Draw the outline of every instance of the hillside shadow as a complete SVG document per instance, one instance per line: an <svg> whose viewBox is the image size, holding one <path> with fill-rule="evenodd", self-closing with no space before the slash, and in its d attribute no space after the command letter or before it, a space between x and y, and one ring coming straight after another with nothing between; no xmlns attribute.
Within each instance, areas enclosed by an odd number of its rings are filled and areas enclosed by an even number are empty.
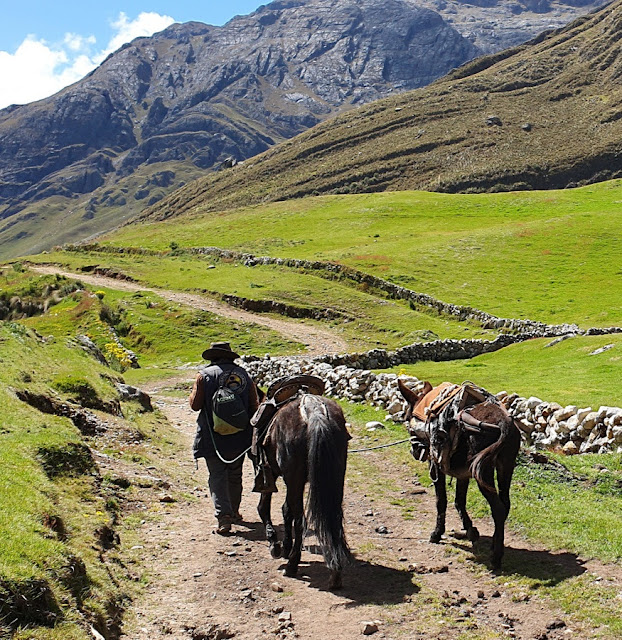
<svg viewBox="0 0 622 640"><path fill-rule="evenodd" d="M506 546L502 569L498 574L505 575L517 575L538 581L541 586L550 587L555 586L571 578L579 576L586 572L583 561L575 554L567 551L559 552L544 550L519 548ZM492 566L490 562L492 538L488 536L482 536L478 542L473 545L465 541L448 539L448 543L452 546L463 550L472 556L473 561L486 566L492 570Z"/></svg>

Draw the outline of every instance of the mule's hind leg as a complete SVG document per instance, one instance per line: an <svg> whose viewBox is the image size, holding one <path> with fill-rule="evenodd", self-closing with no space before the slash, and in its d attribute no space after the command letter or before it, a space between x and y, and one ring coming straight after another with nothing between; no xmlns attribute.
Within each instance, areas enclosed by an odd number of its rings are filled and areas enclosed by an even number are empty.
<svg viewBox="0 0 622 640"><path fill-rule="evenodd" d="M430 542L435 543L439 543L443 534L445 533L445 526L447 503L446 480L446 476L435 463L430 463L430 475L433 480L436 496L437 518L435 528L430 537Z"/></svg>
<svg viewBox="0 0 622 640"><path fill-rule="evenodd" d="M478 483L480 491L489 503L495 527L493 536L492 549L492 565L494 570L500 569L504 551L504 529L505 523L508 513L506 506L496 491L492 490L488 487L494 487L494 470L492 469L483 475L482 480L487 486Z"/></svg>
<svg viewBox="0 0 622 640"><path fill-rule="evenodd" d="M479 538L479 533L478 528L474 527L466 509L466 502L467 494L470 478L458 479L456 484L455 507L459 514L462 521L463 529L466 531L467 539L472 542L476 542Z"/></svg>
<svg viewBox="0 0 622 640"><path fill-rule="evenodd" d="M293 518L292 511L286 498L282 506L282 510L284 525L283 552L283 557L288 558L291 552L293 541Z"/></svg>
<svg viewBox="0 0 622 640"><path fill-rule="evenodd" d="M510 487L515 466L515 455L513 459L503 462L498 459L497 466L497 480L499 496L506 509L506 518L509 513L511 505L510 496Z"/></svg>
<svg viewBox="0 0 622 640"><path fill-rule="evenodd" d="M280 542L278 541L278 537L271 520L271 505L272 493L262 493L260 499L258 507L258 513L264 525L266 537L269 543L270 552L273 558L281 557L282 552Z"/></svg>
<svg viewBox="0 0 622 640"><path fill-rule="evenodd" d="M343 588L342 574L342 570L331 570L330 575L328 586L328 590L337 590Z"/></svg>
<svg viewBox="0 0 622 640"><path fill-rule="evenodd" d="M295 576L298 570L298 566L300 561L304 530L304 518L303 503L304 481L298 482L290 482L287 486L287 493L286 500L283 506L283 512L285 523L284 555L288 560L285 571L285 575L291 577ZM292 542L291 536L292 524L294 537Z"/></svg>

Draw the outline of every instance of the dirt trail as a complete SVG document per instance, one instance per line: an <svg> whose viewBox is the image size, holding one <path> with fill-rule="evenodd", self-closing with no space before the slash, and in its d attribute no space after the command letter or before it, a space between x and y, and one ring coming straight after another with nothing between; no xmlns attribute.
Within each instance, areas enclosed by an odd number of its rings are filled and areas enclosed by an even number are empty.
<svg viewBox="0 0 622 640"><path fill-rule="evenodd" d="M330 353L343 353L348 351L348 345L343 339L331 332L318 327L302 323L298 320L287 320L265 315L257 314L233 307L204 296L145 286L131 281L121 280L105 276L73 273L51 265L29 265L33 270L43 274L58 274L70 278L78 279L86 284L97 286L102 286L123 291L145 291L154 293L169 301L216 314L223 317L263 326L272 329L287 338L306 345L308 355L320 355Z"/></svg>
<svg viewBox="0 0 622 640"><path fill-rule="evenodd" d="M536 594L523 593L491 575L485 568L491 531L489 519L477 523L484 541L475 558L470 543L448 535L439 546L427 542L434 520L434 500L429 491L413 483L410 468L393 465L382 452L364 454L386 486L402 487L381 498L365 494L365 477L351 464L346 490L345 508L347 537L357 560L344 574L344 589L334 594L326 590L328 572L320 556L305 550L298 579L286 578L281 573L283 561L271 559L256 510L257 496L246 490L241 508L244 524L235 527L231 538L214 534L215 521L206 488L207 474L203 463L197 473L190 458L170 463L182 465L185 486L175 486L177 499L157 521L146 521L140 532L149 574L149 586L129 614L123 640L192 640L234 637L241 640L252 640L263 637L343 640L361 636L365 620L377 623L376 637L451 640L470 638L506 638L550 640L597 637L596 631L580 626ZM588 568L570 553L552 553L533 547L514 535L507 535L507 556L514 563L537 559L545 582L550 565L563 566L565 579L583 573ZM162 393L163 382L148 389L157 404L190 445L196 416L187 406L186 400ZM415 505L415 519L405 519L400 508L390 503L404 498ZM281 523L279 509L285 495L281 485L273 505L274 523ZM448 530L459 527L456 515L448 511ZM251 485L250 467L247 463L245 488Z"/></svg>

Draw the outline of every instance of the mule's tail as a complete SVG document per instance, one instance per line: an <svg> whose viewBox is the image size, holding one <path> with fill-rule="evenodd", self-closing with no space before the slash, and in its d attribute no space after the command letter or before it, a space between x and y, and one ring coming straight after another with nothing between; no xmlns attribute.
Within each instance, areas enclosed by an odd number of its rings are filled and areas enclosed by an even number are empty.
<svg viewBox="0 0 622 640"><path fill-rule="evenodd" d="M473 478L482 486L487 488L488 490L496 492L496 488L487 481L486 476L490 477L490 470L493 469L493 478L498 456L509 445L509 441L515 436L516 427L512 418L503 406L485 403L488 405L478 405L484 409L484 413L480 416L476 415L474 411L470 412L476 417L486 422L498 425L500 432L498 439L492 444L485 448L476 455L472 461L470 467Z"/></svg>
<svg viewBox="0 0 622 640"><path fill-rule="evenodd" d="M339 571L351 560L351 554L344 534L343 498L347 456L348 436L342 414L338 406L333 407L322 397L307 394L303 401L302 407L306 413L306 420L308 427L308 479L309 487L306 508L307 527L314 530L329 569Z"/></svg>

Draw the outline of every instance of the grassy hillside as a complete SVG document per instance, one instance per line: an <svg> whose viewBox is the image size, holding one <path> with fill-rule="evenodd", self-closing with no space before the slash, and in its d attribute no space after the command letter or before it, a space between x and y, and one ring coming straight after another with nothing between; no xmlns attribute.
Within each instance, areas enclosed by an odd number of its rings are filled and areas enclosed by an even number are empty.
<svg viewBox="0 0 622 640"><path fill-rule="evenodd" d="M16 322L0 323L1 360L0 385L0 488L2 495L0 516L0 637L14 630L16 638L46 637L60 640L91 637L89 624L106 634L120 623L120 617L134 588L128 570L115 561L124 548L118 544L118 535L125 525L120 521L120 508L127 495L121 496L114 476L100 471L94 450L105 447L106 435L86 435L68 418L45 412L20 398L26 394L44 408L46 398L55 405L79 407L81 403L101 408L90 412L110 428L114 425L117 442L133 434L142 444L127 447L125 455L142 454L157 466L162 446L171 449L172 441L166 445L161 417L154 413L143 413L130 403L123 406L123 417L109 408L119 402L112 382L120 377L94 360L82 350L62 339L45 339ZM123 455L109 444L108 453L115 458ZM152 448L148 454L144 442Z"/></svg>
<svg viewBox="0 0 622 640"><path fill-rule="evenodd" d="M214 245L260 255L301 258L345 265L449 302L472 306L503 317L517 317L553 323L573 322L583 327L622 325L622 291L620 269L622 245L619 239L619 208L622 181L613 181L571 190L467 195L414 192L318 197L203 215L187 215L162 222L128 225L90 249L38 255L34 260L57 262L77 271L97 265L130 275L145 284L180 290L205 291L210 295L232 294L254 300L276 300L298 308L331 310L340 315L318 321L347 339L353 351L379 346L393 348L434 338L491 337L494 332L418 309L345 279L329 280L331 272L299 270L283 265L245 266L243 260L183 253L193 248ZM488 388L538 396L545 400L587 406L622 405L619 389L621 344L618 336L592 336L570 340L546 349L549 340L526 343L473 360L450 363L421 363L405 368L420 378L461 381L469 379ZM593 357L588 354L609 343L616 347ZM123 247L142 247L143 253L119 252Z"/></svg>
<svg viewBox="0 0 622 640"><path fill-rule="evenodd" d="M310 324L322 323L344 337L353 351L363 351L376 346L395 348L412 342L438 338L495 337L493 332L448 318L411 309L406 302L388 299L379 293L345 282L328 280L314 273L307 273L280 266L265 266L245 267L242 262L189 255L119 255L85 251L75 252L58 252L39 256L35 260L52 261L68 267L78 272L85 267L90 269L96 264L129 276L148 286L155 286L170 290L198 292L217 297L232 295L255 301L275 301L289 305L293 312L327 312L330 316L323 320L301 320ZM221 319L217 324L218 329L231 335L230 323ZM249 344L248 354L256 351ZM269 350L274 354L280 350Z"/></svg>
<svg viewBox="0 0 622 640"><path fill-rule="evenodd" d="M461 195L414 192L322 197L271 204L225 212L188 215L160 223L132 224L101 240L104 246L139 247L169 252L172 240L181 248L215 245L255 254L329 261L344 264L451 303L473 306L499 316L527 318L551 323L576 322L583 326L605 326L622 324L622 308L620 218L621 181L613 181L574 190ZM185 268L198 270L203 287L210 289L219 277L218 270L206 271L193 259ZM73 259L81 263L120 264L117 257L100 255ZM149 257L122 258L142 278ZM174 285L163 273L158 276L158 283ZM300 285L293 280L289 288L293 296ZM57 260L57 255L38 256L37 260ZM259 269L253 269L246 280L258 278ZM387 329L395 322L387 318ZM332 304L340 297L334 294Z"/></svg>
<svg viewBox="0 0 622 640"><path fill-rule="evenodd" d="M143 218L160 219L188 212L217 211L254 203L294 199L314 194L371 192L387 190L418 189L455 192L544 188L560 188L619 176L620 167L618 157L622 144L622 95L619 82L621 59L620 23L622 3L617 0L597 13L581 18L565 28L515 49L474 61L427 87L374 103L335 118L236 167L191 183L145 211Z"/></svg>

